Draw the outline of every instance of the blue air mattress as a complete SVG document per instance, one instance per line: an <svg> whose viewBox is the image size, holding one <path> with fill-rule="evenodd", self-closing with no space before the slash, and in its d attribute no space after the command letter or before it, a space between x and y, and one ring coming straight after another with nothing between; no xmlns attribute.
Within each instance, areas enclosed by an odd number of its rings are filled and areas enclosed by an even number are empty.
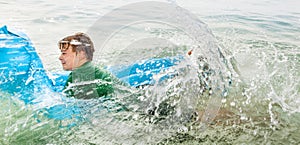
<svg viewBox="0 0 300 145"><path fill-rule="evenodd" d="M54 73L48 74L44 68L42 62L29 38L24 33L16 31L10 31L6 26L0 27L0 55L1 53L0 62L0 91L16 96L27 104L34 104L43 101L43 98L37 99L38 93L47 91L50 92L61 92L66 81L68 73L62 74ZM154 84L153 75L158 73L164 69L171 67L181 60L178 56L173 58L159 58L146 60L133 64L129 64L125 66L112 67L106 68L119 78L130 85L136 87L142 85ZM60 120L68 118L74 117L74 114L79 114L81 108L64 104L58 104L46 108L48 117ZM165 79L171 76L164 76L160 79Z"/></svg>

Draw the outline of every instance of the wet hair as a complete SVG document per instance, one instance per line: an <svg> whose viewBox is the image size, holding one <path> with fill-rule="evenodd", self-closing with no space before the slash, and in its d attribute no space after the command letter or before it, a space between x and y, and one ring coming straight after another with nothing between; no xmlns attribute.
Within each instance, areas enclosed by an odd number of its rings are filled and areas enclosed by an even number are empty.
<svg viewBox="0 0 300 145"><path fill-rule="evenodd" d="M92 41L88 35L84 33L80 32L78 33L77 33L73 35L68 36L62 39L62 41L67 41L76 40L82 43L82 45L71 45L72 47L72 51L75 52L84 51L86 55L86 58L90 61L94 60L93 59L93 54L95 50L94 51L94 46Z"/></svg>

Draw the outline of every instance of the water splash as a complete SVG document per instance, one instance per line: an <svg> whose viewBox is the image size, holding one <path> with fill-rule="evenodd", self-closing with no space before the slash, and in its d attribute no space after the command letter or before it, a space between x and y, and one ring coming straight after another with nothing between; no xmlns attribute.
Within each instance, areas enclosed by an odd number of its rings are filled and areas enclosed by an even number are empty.
<svg viewBox="0 0 300 145"><path fill-rule="evenodd" d="M174 68L178 72L182 72L183 81L177 76L160 84L149 86L158 89L145 88L147 96L139 96L136 102L147 102L142 106L132 105L133 112L116 112L109 109L105 110L92 102L88 102L89 106L93 106L88 109L94 116L83 115L87 122L70 129L60 128L75 120L67 120L55 121L44 116L49 110L38 111L33 106L24 104L13 97L20 97L21 94L12 95L5 93L1 93L1 109L1 118L6 118L0 121L1 131L5 133L0 135L0 143L7 144L22 143L35 144L37 139L41 143L62 143L71 144L81 143L108 144L112 143L137 144L155 143L159 142L167 144L185 143L190 144L208 143L247 144L260 143L264 144L283 143L299 144L299 138L299 87L299 49L296 36L290 39L290 35L282 35L287 37L281 37L280 33L272 32L268 30L277 30L277 24L273 25L273 20L267 21L256 20L261 16L255 17L254 21L250 19L241 19L249 16L232 16L220 16L225 19L204 18L204 20L216 24L211 27L218 40L223 46L218 48L220 52L231 50L232 54L226 53L221 61L227 60L227 64L235 61L228 61L233 57L237 59L234 66L226 66L230 69L239 68L239 75L227 72L222 69L222 73L232 77L223 77L226 81L232 83L227 92L223 92L225 97L220 101L223 105L216 118L207 126L205 131L199 132L201 126L195 122L188 122L186 118L175 117L179 114L183 116L192 112L186 104L194 104L201 109L205 109L210 97L208 91L196 102L192 102L187 98L180 99L175 92L184 96L191 93L184 93L185 90L194 91L204 90L199 88L199 78L190 78L188 74L201 74L197 69L197 65L218 60L211 60L199 61L199 56L186 56L186 54L192 46L183 46L179 44L191 44L186 38L180 37L184 42L174 43L182 33L177 33L171 42L179 46L176 52L182 52L186 61ZM120 96L120 103L125 95L139 94L139 90L123 88L128 94ZM162 104L167 104L167 109L172 109L174 103L175 111L170 111L167 115L161 113L165 109ZM139 114L141 113L156 108L153 116ZM157 29L156 33L162 38L168 33ZM47 93L46 97L50 98L54 96L47 91L40 94L42 99ZM174 93L167 94L174 100L168 100L163 92L167 92L171 89ZM200 47L195 53L207 55L201 51L204 47ZM71 106L77 103L71 101L65 105ZM170 50L175 47L167 47L160 50ZM171 124L173 128L167 129L166 124ZM128 59L131 55L125 55L126 51L121 51ZM36 112L40 122L33 116ZM262 26L269 26L266 32ZM292 22L290 26L298 30ZM286 34L296 34L287 30ZM44 104L50 108L54 104ZM153 52L146 49L145 54ZM149 99L152 94L157 98ZM174 54L175 48L173 51L165 54ZM162 72L168 74L176 71ZM225 112L222 108L226 108L229 112ZM264 23L258 27L257 23ZM218 67L218 63L212 66ZM238 24L242 21L244 25ZM283 23L279 23L281 28ZM134 60L138 60L136 55ZM110 106L108 101L106 106ZM204 112L196 112L200 114Z"/></svg>

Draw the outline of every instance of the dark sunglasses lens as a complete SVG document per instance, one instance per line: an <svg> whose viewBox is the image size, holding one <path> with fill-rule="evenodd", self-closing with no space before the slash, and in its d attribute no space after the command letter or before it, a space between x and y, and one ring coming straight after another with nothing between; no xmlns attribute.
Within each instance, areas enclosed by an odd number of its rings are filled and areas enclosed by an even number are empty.
<svg viewBox="0 0 300 145"><path fill-rule="evenodd" d="M63 50L64 51L68 49L69 45L69 43L60 43L60 50Z"/></svg>

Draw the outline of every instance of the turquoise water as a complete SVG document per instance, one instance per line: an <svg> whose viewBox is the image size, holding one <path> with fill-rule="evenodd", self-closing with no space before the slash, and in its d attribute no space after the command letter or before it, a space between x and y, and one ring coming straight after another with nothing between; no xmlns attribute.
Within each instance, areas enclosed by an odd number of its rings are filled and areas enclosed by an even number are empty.
<svg viewBox="0 0 300 145"><path fill-rule="evenodd" d="M194 14L202 21L207 24L208 28L214 36L218 45L226 52L225 59L235 58L235 62L227 63L237 68L232 70L232 84L229 88L227 97L217 101L222 102L221 112L216 119L204 128L200 122L186 122L179 118L171 118L169 122L155 123L148 121L156 118L148 118L135 112L111 112L107 111L93 112L95 116L84 116L89 120L71 128L63 127L75 119L58 121L44 117L42 112L37 112L37 106L26 105L17 99L19 94L11 96L2 91L0 97L0 129L0 144L108 144L202 144L300 144L300 95L300 73L300 12L297 7L300 3L292 0L262 1L247 2L243 0L236 2L231 2L223 0L211 1L193 1L168 1L171 3L175 3ZM57 41L64 36L79 31L87 32L97 19L114 9L135 2L133 1L71 1L65 4L58 1L17 1L1 2L1 16L0 24L14 27L26 33L32 40L48 71L61 71L58 59ZM192 43L182 33L163 27L164 31L150 31L155 35L169 36L169 34L177 34L170 38L189 48ZM203 97L195 96L196 102L183 103L181 109L188 105L194 107L200 112L206 109L209 98L204 95ZM116 62L123 60L121 56L130 56L128 62L140 59L132 53L126 54L118 54L112 53L111 58L115 59L114 55L120 56L118 60L102 62ZM120 42L124 38L120 33L120 37L114 39L107 47L115 47L119 50L114 41ZM184 83L183 92L193 88L192 84ZM46 98L59 98L57 94L49 94ZM124 30L125 35L133 32L140 33L132 30ZM135 30L143 29L144 25L136 25ZM151 56L153 52L147 52L142 56ZM154 25L155 29L162 25ZM35 119L38 115L40 122ZM150 89L149 96L153 95Z"/></svg>

